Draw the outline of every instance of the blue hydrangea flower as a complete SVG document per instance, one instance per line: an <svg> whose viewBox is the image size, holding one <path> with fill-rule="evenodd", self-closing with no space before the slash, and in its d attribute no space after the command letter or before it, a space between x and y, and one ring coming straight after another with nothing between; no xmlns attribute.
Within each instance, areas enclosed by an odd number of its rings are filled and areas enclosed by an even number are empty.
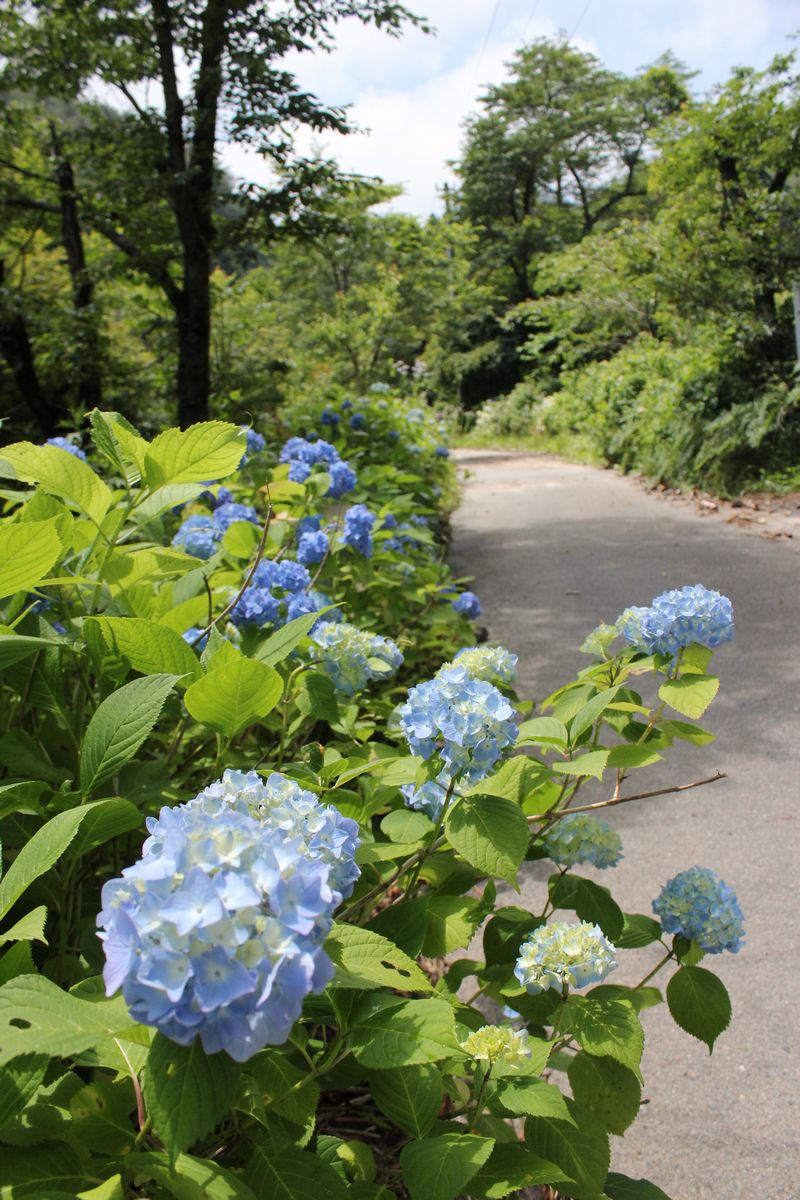
<svg viewBox="0 0 800 1200"><path fill-rule="evenodd" d="M329 550L329 540L327 534L321 530L304 532L299 538L297 549L297 560L302 564L309 565L321 562Z"/></svg>
<svg viewBox="0 0 800 1200"><path fill-rule="evenodd" d="M733 605L727 597L700 584L667 591L655 598L649 608L628 608L618 619L617 626L620 632L630 643L651 653L667 654L676 657L682 647L695 643L714 649L734 637Z"/></svg>
<svg viewBox="0 0 800 1200"><path fill-rule="evenodd" d="M605 937L599 927L586 922L557 922L537 928L521 948L513 974L529 994L534 995L551 989L563 995L567 988L583 988L592 983L600 983L616 967L615 948Z"/></svg>
<svg viewBox="0 0 800 1200"><path fill-rule="evenodd" d="M453 609L458 613L465 616L471 620L475 619L481 615L482 609L479 599L476 594L470 591L465 591L451 602Z"/></svg>
<svg viewBox="0 0 800 1200"><path fill-rule="evenodd" d="M664 932L693 940L707 953L716 954L726 950L736 953L741 947L743 936L743 914L733 890L709 869L694 866L679 874L667 882L652 906L661 923Z"/></svg>
<svg viewBox="0 0 800 1200"><path fill-rule="evenodd" d="M356 474L351 468L348 462L340 460L331 464L328 469L331 480L327 496L333 499L340 499L355 488L357 480Z"/></svg>
<svg viewBox="0 0 800 1200"><path fill-rule="evenodd" d="M232 524L238 521L243 521L258 524L259 518L255 508L249 505L229 501L218 505L215 509L212 519L215 525L224 533Z"/></svg>
<svg viewBox="0 0 800 1200"><path fill-rule="evenodd" d="M615 866L623 856L620 836L607 822L586 814L574 813L559 819L543 836L542 845L549 857L560 866L568 867L587 862L600 869L604 869Z"/></svg>
<svg viewBox="0 0 800 1200"><path fill-rule="evenodd" d="M334 410L329 407L326 407L321 414L321 423L327 426L336 427L340 420L339 414Z"/></svg>
<svg viewBox="0 0 800 1200"><path fill-rule="evenodd" d="M443 810L449 784L446 776L443 772L438 779L426 781L418 787L413 784L401 785L400 790L407 807L422 812L430 818L434 823L438 822Z"/></svg>
<svg viewBox="0 0 800 1200"><path fill-rule="evenodd" d="M252 583L258 586L274 588L289 592L296 593L304 591L311 584L311 577L306 567L299 563L288 559L275 560L265 560L258 564L253 576Z"/></svg>
<svg viewBox="0 0 800 1200"><path fill-rule="evenodd" d="M210 505L214 509L221 507L233 501L233 494L227 487L221 486L217 489L216 495L213 491L202 492L198 499Z"/></svg>
<svg viewBox="0 0 800 1200"><path fill-rule="evenodd" d="M412 753L428 759L435 753L439 755L450 777L458 775L472 783L488 775L505 750L516 739L516 727L513 721L514 711L504 696L491 684L472 677L464 667L456 665L409 690L407 702L400 709L400 725Z"/></svg>
<svg viewBox="0 0 800 1200"><path fill-rule="evenodd" d="M513 685L516 679L516 671L518 656L499 646L483 645L463 648L456 655L452 663L445 664L441 670L446 670L455 665L465 668L473 678L497 684Z"/></svg>
<svg viewBox="0 0 800 1200"><path fill-rule="evenodd" d="M439 457L446 458L450 457L450 452L448 448L444 446L438 446L435 450L435 455Z"/></svg>
<svg viewBox="0 0 800 1200"><path fill-rule="evenodd" d="M355 412L349 421L349 425L352 430L357 431L365 428L366 424L366 418L364 414L360 412Z"/></svg>
<svg viewBox="0 0 800 1200"><path fill-rule="evenodd" d="M387 638L367 632L347 623L336 624L326 620L317 625L311 636L317 648L316 655L323 669L332 680L337 691L346 696L351 696L375 679L385 680L392 676L403 662L403 656L394 642Z"/></svg>
<svg viewBox="0 0 800 1200"><path fill-rule="evenodd" d="M412 524L422 528L427 528L430 523L429 518L421 514L414 514L410 519Z"/></svg>
<svg viewBox="0 0 800 1200"><path fill-rule="evenodd" d="M371 557L373 552L373 543L372 530L376 520L375 515L363 504L357 504L350 507L345 514L343 531L341 537L342 542L366 557Z"/></svg>
<svg viewBox="0 0 800 1200"><path fill-rule="evenodd" d="M75 457L83 461L87 461L87 457L85 453L77 444L65 437L61 436L56 436L46 440L45 445L53 446L69 453Z"/></svg>
<svg viewBox="0 0 800 1200"><path fill-rule="evenodd" d="M236 626L245 627L251 626L260 627L269 624L278 623L280 618L280 609L278 601L273 595L269 588L256 586L248 586L244 591L231 612L231 620Z"/></svg>
<svg viewBox="0 0 800 1200"><path fill-rule="evenodd" d="M398 527L398 520L391 512L387 512L384 517L381 526L381 530L390 530Z"/></svg>
<svg viewBox="0 0 800 1200"><path fill-rule="evenodd" d="M260 453L265 449L266 443L264 436L251 428L243 427L246 434L246 444L248 453L253 454Z"/></svg>
<svg viewBox="0 0 800 1200"><path fill-rule="evenodd" d="M296 531L296 536L298 540L304 533L311 532L315 532L319 531L322 525L322 519L318 516L307 516L302 518L297 522Z"/></svg>
<svg viewBox="0 0 800 1200"><path fill-rule="evenodd" d="M387 440L391 443L396 443L399 439L399 432L396 430L390 430L387 435Z"/></svg>
<svg viewBox="0 0 800 1200"><path fill-rule="evenodd" d="M204 560L209 559L217 549L222 537L222 531L210 516L194 514L184 520L177 531L172 540L172 544L189 554Z"/></svg>
<svg viewBox="0 0 800 1200"><path fill-rule="evenodd" d="M233 1059L244 1062L266 1045L285 1043L308 992L322 990L333 976L333 967L323 948L335 908L351 891L360 872L353 859L358 843L357 824L280 774L271 775L265 783L255 772L229 772L186 804L161 810L158 819L148 818L148 836L140 860L104 886L99 923L106 961L103 973L108 996L121 988L132 1017L185 1046L199 1037L207 1054L225 1050Z"/></svg>

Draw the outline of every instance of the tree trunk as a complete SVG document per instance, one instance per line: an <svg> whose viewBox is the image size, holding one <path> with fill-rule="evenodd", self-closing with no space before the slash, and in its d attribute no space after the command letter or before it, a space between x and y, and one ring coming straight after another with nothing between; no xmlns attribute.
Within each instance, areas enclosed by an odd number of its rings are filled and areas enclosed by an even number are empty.
<svg viewBox="0 0 800 1200"><path fill-rule="evenodd" d="M101 406L102 397L101 354L96 318L93 308L94 286L86 265L82 232L75 195L74 175L70 161L62 157L60 142L55 126L51 123L52 146L56 161L54 176L58 190L61 213L62 239L72 284L73 306L77 321L77 343L74 353L76 399L79 405L87 410Z"/></svg>
<svg viewBox="0 0 800 1200"><path fill-rule="evenodd" d="M185 250L184 261L182 299L177 312L178 352L177 389L179 425L183 428L195 423L207 420L209 416L210 365L210 252L202 237L198 236L197 240Z"/></svg>
<svg viewBox="0 0 800 1200"><path fill-rule="evenodd" d="M68 414L60 400L49 395L41 386L36 367L33 348L24 314L10 302L6 302L2 296L5 274L4 262L0 260L0 335L0 353L5 360L22 403L30 412L44 437L51 437L57 433L61 422Z"/></svg>

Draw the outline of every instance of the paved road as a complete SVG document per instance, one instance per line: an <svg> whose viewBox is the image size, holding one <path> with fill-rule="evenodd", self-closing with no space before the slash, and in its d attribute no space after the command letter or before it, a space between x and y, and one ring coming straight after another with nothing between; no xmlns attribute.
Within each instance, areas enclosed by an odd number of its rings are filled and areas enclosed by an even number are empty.
<svg viewBox="0 0 800 1200"><path fill-rule="evenodd" d="M460 463L470 473L453 524L455 569L474 577L491 637L520 655L520 696L542 697L588 662L576 649L584 634L602 620L612 621L627 604L644 604L664 589L698 581L732 596L737 624L736 640L716 654L715 669L722 679L720 695L703 722L719 739L707 748L675 747L666 762L642 775L653 785L693 780L720 767L730 779L697 791L611 809L627 855L612 879L614 894L625 910L645 913L664 880L693 863L711 867L735 888L745 913L747 938L740 955L723 954L708 963L724 979L733 999L734 1019L710 1058L704 1046L676 1029L663 1005L646 1013L645 1092L650 1101L624 1140L613 1138L612 1165L631 1176L649 1178L675 1200L796 1200L800 1193L800 1143L797 1118L798 1045L800 801L798 792L800 679L800 543L767 541L649 496L616 473L566 464L547 457L460 452ZM535 863L524 880L523 897L536 907L547 871ZM636 953L636 975L644 974L642 951Z"/></svg>

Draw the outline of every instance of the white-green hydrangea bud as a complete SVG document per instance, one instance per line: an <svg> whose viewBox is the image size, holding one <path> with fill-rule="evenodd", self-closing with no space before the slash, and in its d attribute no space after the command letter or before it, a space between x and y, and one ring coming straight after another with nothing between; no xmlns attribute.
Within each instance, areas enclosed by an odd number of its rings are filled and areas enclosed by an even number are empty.
<svg viewBox="0 0 800 1200"><path fill-rule="evenodd" d="M505 1026L486 1025L470 1034L461 1044L463 1050L471 1058L477 1061L487 1061L492 1067L499 1068L503 1071L522 1071L528 1064L531 1054L527 1031L523 1030L515 1030Z"/></svg>

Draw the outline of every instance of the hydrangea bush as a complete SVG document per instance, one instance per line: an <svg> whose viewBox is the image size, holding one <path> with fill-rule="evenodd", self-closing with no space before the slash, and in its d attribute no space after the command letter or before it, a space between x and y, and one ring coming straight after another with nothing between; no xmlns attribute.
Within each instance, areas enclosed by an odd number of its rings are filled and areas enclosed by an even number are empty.
<svg viewBox="0 0 800 1200"><path fill-rule="evenodd" d="M515 693L517 657L499 645L473 645L480 600L447 569L437 537L453 478L435 421L382 390L352 401L324 400L279 437L216 421L146 440L118 414L94 412L82 437L0 450L4 505L0 528L0 679L3 720L0 793L0 1189L4 1198L283 1200L494 1200L540 1184L575 1200L650 1200L668 1193L612 1170L609 1134L623 1135L642 1104L641 1055L648 1008L665 1001L678 1026L710 1049L729 1023L730 1000L704 958L741 949L744 919L733 890L707 867L689 864L652 897L652 913L626 913L582 868L624 871L620 832L599 814L652 792L636 778L655 760L712 738L698 723L718 690L710 658L734 631L729 600L697 584L672 589L586 637L587 667L536 707ZM530 860L553 863L534 912L500 898L497 883L516 887Z"/></svg>

